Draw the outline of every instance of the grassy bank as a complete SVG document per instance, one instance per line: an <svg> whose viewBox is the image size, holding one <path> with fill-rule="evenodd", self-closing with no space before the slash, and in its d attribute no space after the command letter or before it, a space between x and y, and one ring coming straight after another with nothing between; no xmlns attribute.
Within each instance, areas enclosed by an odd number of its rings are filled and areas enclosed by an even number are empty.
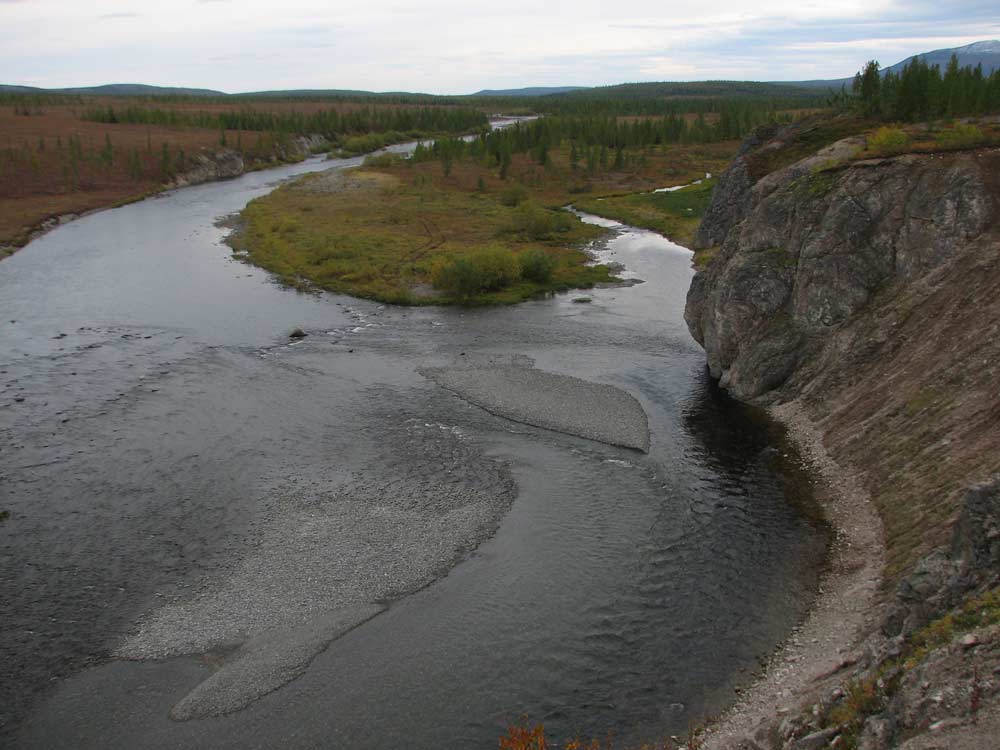
<svg viewBox="0 0 1000 750"><path fill-rule="evenodd" d="M670 192L641 193L577 200L574 204L581 210L623 222L627 224L655 231L682 245L689 245L708 205L716 182L714 178Z"/></svg>
<svg viewBox="0 0 1000 750"><path fill-rule="evenodd" d="M337 149L348 155L364 153L389 144L446 134L454 135L486 127L486 115L467 108L297 101L247 100L224 103L218 101L54 96L46 98L9 96L0 99L0 257L27 242L57 216L85 213L137 200L157 192L219 153L239 154L248 172L302 159L313 149ZM306 144L297 141L300 136L324 136Z"/></svg>

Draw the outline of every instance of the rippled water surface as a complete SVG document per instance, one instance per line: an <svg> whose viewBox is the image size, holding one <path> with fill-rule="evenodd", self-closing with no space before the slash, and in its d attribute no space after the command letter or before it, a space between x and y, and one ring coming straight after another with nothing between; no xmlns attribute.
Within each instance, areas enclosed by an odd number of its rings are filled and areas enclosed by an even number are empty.
<svg viewBox="0 0 1000 750"><path fill-rule="evenodd" d="M691 254L656 235L617 226L597 250L646 283L587 292L590 304L573 303L574 294L498 309L399 309L332 295L307 296L278 287L264 272L232 261L215 223L286 176L331 166L314 161L181 191L79 220L41 238L0 265L0 507L12 515L0 528L2 707L7 732L23 747L301 747L394 748L493 747L505 724L523 714L545 723L553 738L614 732L637 740L679 733L695 718L719 709L802 614L822 559L823 536L808 518L808 487L771 424L717 392L704 376L703 355L682 324ZM337 641L297 681L226 718L177 723L166 718L171 705L205 677L210 658L183 657L162 662L117 662L108 657L110 646L156 605L227 573L253 543L273 500L306 484L369 466L388 432L409 428L455 430L487 455L508 462L519 494L496 534L448 574ZM420 376L416 369L485 355L529 357L539 368L616 385L637 397L649 415L652 437L649 455L507 422L471 406ZM287 343L294 326L310 333L301 343Z"/></svg>

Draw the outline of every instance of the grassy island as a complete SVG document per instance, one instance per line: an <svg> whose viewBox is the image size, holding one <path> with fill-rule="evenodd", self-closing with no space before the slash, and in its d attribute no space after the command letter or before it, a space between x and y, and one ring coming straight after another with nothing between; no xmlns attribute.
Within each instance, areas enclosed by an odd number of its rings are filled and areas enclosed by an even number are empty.
<svg viewBox="0 0 1000 750"><path fill-rule="evenodd" d="M647 193L665 184L682 184L723 166L735 145L726 143L630 149L587 171L569 146L551 147L542 159L531 153L507 153L502 164L492 163L473 147L452 144L419 150L411 160L389 155L371 157L361 169L308 175L248 204L230 241L237 256L273 272L286 283L303 288L318 288L400 304L481 304L514 303L542 294L615 282L611 268L594 264L585 247L604 232L563 209L572 202L594 213L616 216L609 208L634 192ZM651 198L663 204L661 222L634 222L659 230L669 226L684 227L680 237L687 238L693 218L687 208L707 200L708 190L683 198L680 193L656 193Z"/></svg>
<svg viewBox="0 0 1000 750"><path fill-rule="evenodd" d="M443 185L417 170L414 174L399 174L397 169L366 169L312 174L251 203L242 213L242 226L231 240L236 251L244 251L248 260L269 270L291 285L320 288L400 304L480 302L516 302L542 292L589 286L615 280L607 267L588 265L589 257L579 246L600 235L600 230L565 212L541 206L512 189L490 192L464 189L459 185Z"/></svg>

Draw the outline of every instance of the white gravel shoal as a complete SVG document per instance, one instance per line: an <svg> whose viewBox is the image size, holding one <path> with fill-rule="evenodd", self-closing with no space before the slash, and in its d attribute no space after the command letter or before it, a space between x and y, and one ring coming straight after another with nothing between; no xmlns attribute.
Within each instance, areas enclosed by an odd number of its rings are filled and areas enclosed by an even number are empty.
<svg viewBox="0 0 1000 750"><path fill-rule="evenodd" d="M424 375L468 401L496 415L519 422L608 444L649 451L649 432L647 416L639 402L631 395L617 387L526 367L502 366L498 367L471 367L428 368L422 371Z"/></svg>
<svg viewBox="0 0 1000 750"><path fill-rule="evenodd" d="M457 430L412 419L380 428L378 442L365 455L366 466L347 475L333 467L328 474L277 487L261 513L261 524L242 554L223 575L207 579L150 611L114 651L119 658L147 660L215 651L221 666L173 707L171 717L180 721L232 713L297 678L332 641L381 612L387 603L418 590L440 577L492 533L516 495L516 486L504 462L487 457Z"/></svg>
<svg viewBox="0 0 1000 750"><path fill-rule="evenodd" d="M327 648L331 642L383 611L384 607L376 604L364 604L342 608L314 617L309 623L290 630L279 629L253 638L240 647L235 659L230 660L177 703L170 712L170 718L180 721L226 715L240 710L250 703L285 685L304 673L312 659Z"/></svg>

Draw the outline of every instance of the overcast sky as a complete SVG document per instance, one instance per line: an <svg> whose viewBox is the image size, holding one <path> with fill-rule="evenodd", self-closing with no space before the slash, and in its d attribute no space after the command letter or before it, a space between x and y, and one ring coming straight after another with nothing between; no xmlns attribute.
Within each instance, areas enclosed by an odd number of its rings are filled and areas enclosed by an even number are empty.
<svg viewBox="0 0 1000 750"><path fill-rule="evenodd" d="M847 77L872 57L887 65L918 52L1000 37L1000 3L945 0L759 0L755 2L646 0L464 0L335 0L324 2L313 0L0 0L0 82L52 87L128 82L212 88L230 92L284 88L339 88L467 93L481 89L544 85L596 85L634 81L723 79L786 80Z"/></svg>

